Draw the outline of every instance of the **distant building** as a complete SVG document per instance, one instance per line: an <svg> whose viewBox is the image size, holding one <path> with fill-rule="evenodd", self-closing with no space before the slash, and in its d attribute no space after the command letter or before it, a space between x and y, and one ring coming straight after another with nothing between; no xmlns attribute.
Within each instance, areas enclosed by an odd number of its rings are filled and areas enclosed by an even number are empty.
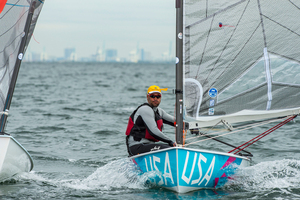
<svg viewBox="0 0 300 200"><path fill-rule="evenodd" d="M117 50L115 49L107 49L106 52L106 59L104 59L108 62L114 62L118 61L117 52Z"/></svg>
<svg viewBox="0 0 300 200"><path fill-rule="evenodd" d="M92 61L100 62L104 62L105 60L105 54L103 50L98 47L96 51L96 54L92 55Z"/></svg>
<svg viewBox="0 0 300 200"><path fill-rule="evenodd" d="M151 53L144 50L145 49L140 49L139 54L139 61L144 62L148 62L152 60Z"/></svg>
<svg viewBox="0 0 300 200"><path fill-rule="evenodd" d="M64 57L66 61L77 61L77 57L76 50L75 48L66 48L65 50L65 54Z"/></svg>
<svg viewBox="0 0 300 200"><path fill-rule="evenodd" d="M129 61L135 63L139 62L138 61L138 55L136 50L132 50L134 51L130 51L129 56Z"/></svg>
<svg viewBox="0 0 300 200"><path fill-rule="evenodd" d="M44 61L43 62L48 60L48 56L46 52L45 47L43 51L40 55L40 61Z"/></svg>
<svg viewBox="0 0 300 200"><path fill-rule="evenodd" d="M33 62L38 61L38 62L42 60L40 60L41 58L41 54L39 53L32 53L32 60Z"/></svg>
<svg viewBox="0 0 300 200"><path fill-rule="evenodd" d="M26 62L32 62L33 60L32 56L33 58L33 53L31 51L27 50L24 55L23 61Z"/></svg>
<svg viewBox="0 0 300 200"><path fill-rule="evenodd" d="M145 61L145 53L144 49L140 49L140 61L144 61L143 62Z"/></svg>
<svg viewBox="0 0 300 200"><path fill-rule="evenodd" d="M169 51L165 52L162 53L162 61L167 62L174 62L175 60L175 55L173 55L172 40L169 45Z"/></svg>
<svg viewBox="0 0 300 200"><path fill-rule="evenodd" d="M27 52L26 50L23 60L25 62L34 62L47 61L48 59L48 57L46 53L38 53L32 52L28 50Z"/></svg>

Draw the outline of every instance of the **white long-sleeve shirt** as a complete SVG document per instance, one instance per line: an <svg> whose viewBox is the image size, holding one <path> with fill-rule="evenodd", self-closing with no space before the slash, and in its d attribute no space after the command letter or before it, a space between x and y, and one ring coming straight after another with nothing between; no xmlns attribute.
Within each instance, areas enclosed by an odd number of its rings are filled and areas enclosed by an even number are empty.
<svg viewBox="0 0 300 200"><path fill-rule="evenodd" d="M147 129L154 138L163 142L168 143L168 144L174 142L169 138L161 131L159 129L155 120L155 113L153 113L158 111L158 113L162 118L164 123L175 126L174 125L174 117L165 112L163 109L156 107L151 108L150 106L146 105L139 107L134 116L134 122L135 124L137 120L140 116L141 117L145 124ZM154 143L154 141L149 140L145 138L143 138L139 141L135 141L133 137L134 136L129 135L128 143L129 147L139 144L144 143L144 144L149 143Z"/></svg>

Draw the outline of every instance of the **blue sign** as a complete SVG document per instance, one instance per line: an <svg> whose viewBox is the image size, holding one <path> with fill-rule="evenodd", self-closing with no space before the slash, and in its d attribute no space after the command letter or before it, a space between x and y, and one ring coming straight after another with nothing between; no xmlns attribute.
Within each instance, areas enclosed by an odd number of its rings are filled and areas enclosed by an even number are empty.
<svg viewBox="0 0 300 200"><path fill-rule="evenodd" d="M208 113L208 115L214 115L214 108L209 108Z"/></svg>
<svg viewBox="0 0 300 200"><path fill-rule="evenodd" d="M215 100L214 99L210 99L210 107L213 107L215 104Z"/></svg>
<svg viewBox="0 0 300 200"><path fill-rule="evenodd" d="M216 88L211 88L209 91L209 95L211 98L215 98L216 97L218 92Z"/></svg>

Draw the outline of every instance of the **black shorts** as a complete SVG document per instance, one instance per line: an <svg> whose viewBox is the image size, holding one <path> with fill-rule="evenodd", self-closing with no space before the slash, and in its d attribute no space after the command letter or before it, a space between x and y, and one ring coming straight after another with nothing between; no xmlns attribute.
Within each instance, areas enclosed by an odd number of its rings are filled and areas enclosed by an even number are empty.
<svg viewBox="0 0 300 200"><path fill-rule="evenodd" d="M159 144L142 144L134 145L130 147L128 147L128 151L130 155L131 156L140 154L161 149L170 148L170 146L166 144L161 144L157 143Z"/></svg>

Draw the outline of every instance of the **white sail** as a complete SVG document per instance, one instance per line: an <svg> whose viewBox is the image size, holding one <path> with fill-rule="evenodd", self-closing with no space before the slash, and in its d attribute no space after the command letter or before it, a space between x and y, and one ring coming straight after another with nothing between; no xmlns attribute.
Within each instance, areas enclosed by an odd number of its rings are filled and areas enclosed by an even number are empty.
<svg viewBox="0 0 300 200"><path fill-rule="evenodd" d="M8 95L9 89L15 81L16 77L13 77L13 74L17 66L16 63L21 61L23 57L32 35L40 12L41 11L44 0L35 0L31 1L27 0L5 0L5 5L0 13L0 79L0 110L4 111L9 108L8 101L9 97L11 99L12 94ZM27 36L24 50L21 52L19 52L22 41L25 36L25 25L27 21L28 15L30 8L31 2L35 2L34 8L35 7ZM1 122L1 127L5 126ZM3 128L0 129L3 131Z"/></svg>
<svg viewBox="0 0 300 200"><path fill-rule="evenodd" d="M271 0L229 0L225 1L211 0L185 0L184 27L185 40L184 45L185 93L185 111L186 117L199 122L199 127L214 125L222 120L227 120L233 123L238 122L285 116L292 114L299 114L300 100L300 28L298 20L300 13L300 2L293 0L280 0L275 2Z"/></svg>
<svg viewBox="0 0 300 200"><path fill-rule="evenodd" d="M45 0L2 0L0 4L0 111L1 115L0 124L0 182L4 181L21 172L27 172L32 170L33 166L33 162L31 157L27 150L11 136L6 133L4 129L13 94L21 62L28 45L33 32L44 1Z"/></svg>
<svg viewBox="0 0 300 200"><path fill-rule="evenodd" d="M210 58L206 58L205 64L198 65L199 60L204 53L200 53L201 46L206 42L200 40L208 36L202 28L197 26L199 18L204 18L204 22L208 18L206 14L199 12L199 8L208 1L186 0L176 0L176 91L176 131L175 135L177 147L161 149L137 155L130 158L139 168L142 173L146 173L151 171L158 172L152 183L180 193L184 193L200 189L214 189L223 186L231 177L240 166L248 166L252 153L245 151L245 154L234 155L244 150L241 149L234 153L229 153L200 149L185 148L189 145L198 142L195 137L186 139L193 139L194 142L185 144L185 140L184 130L188 126L183 126L184 110L187 116L191 116L194 120L201 116L203 111L202 106L207 103L207 97L205 93L207 89L207 85L206 79L203 75L210 75L209 69L211 66L207 64L215 52L210 52ZM201 126L208 124L217 123L222 119L217 118L213 121L201 123ZM213 98L217 98L217 90L215 89L210 91ZM185 64L186 75L184 79L183 74L183 64ZM183 52L183 40L184 38L186 48ZM183 98L185 95L185 110L183 107ZM183 37L183 27L185 28L185 32L186 39ZM200 123L197 121L194 125L199 128ZM219 5L219 1L213 1L214 5ZM183 78L185 81L185 89L183 89ZM184 17L186 25L182 26L183 22ZM219 12L215 8L213 12ZM185 9L185 15L182 14ZM198 74L199 71L204 74ZM228 144L229 146L234 147L233 145ZM202 69L203 66L207 67ZM188 124L193 125L193 123Z"/></svg>

